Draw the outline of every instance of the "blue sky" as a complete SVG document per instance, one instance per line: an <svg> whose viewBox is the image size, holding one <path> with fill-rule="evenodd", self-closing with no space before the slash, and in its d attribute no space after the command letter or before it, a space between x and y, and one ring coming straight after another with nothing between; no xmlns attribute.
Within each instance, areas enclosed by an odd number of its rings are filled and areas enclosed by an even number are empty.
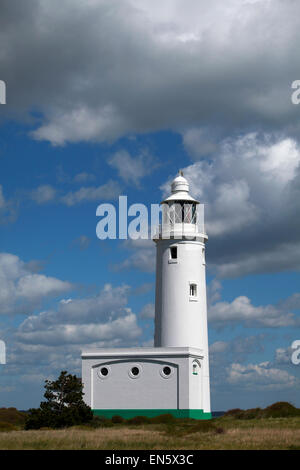
<svg viewBox="0 0 300 470"><path fill-rule="evenodd" d="M15 0L3 1L0 80L6 80L7 104L0 107L0 339L6 340L8 364L0 366L0 406L37 407L42 398L44 379L55 378L62 369L81 375L80 350L87 347L123 347L151 345L153 340L154 266L155 247L152 241L99 240L96 236L96 207L103 202L117 205L119 195L126 195L129 203L144 203L147 207L160 201L171 180L181 168L190 183L192 194L205 204L206 227L209 238L207 246L207 279L212 406L213 410L265 406L279 400L289 401L300 407L300 367L291 363L291 343L299 338L300 316L299 266L300 108L291 103L291 83L299 77L299 64L296 46L299 34L299 7L294 2L266 1L190 2L188 8L183 0L162 2L93 0L84 4L78 0L48 3L42 0L28 0L25 5Z"/></svg>

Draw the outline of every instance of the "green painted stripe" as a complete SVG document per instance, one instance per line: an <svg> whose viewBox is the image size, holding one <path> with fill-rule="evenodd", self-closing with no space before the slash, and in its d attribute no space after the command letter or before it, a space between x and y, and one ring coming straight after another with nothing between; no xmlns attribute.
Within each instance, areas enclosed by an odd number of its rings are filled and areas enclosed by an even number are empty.
<svg viewBox="0 0 300 470"><path fill-rule="evenodd" d="M203 419L205 420L213 418L212 417L211 413L206 413L201 409L103 409L105 410L94 409L92 413L96 416L102 416L109 419L115 416L120 416L125 419L129 419L138 416L153 417L158 416L164 414L170 414L177 418L191 418L200 420Z"/></svg>

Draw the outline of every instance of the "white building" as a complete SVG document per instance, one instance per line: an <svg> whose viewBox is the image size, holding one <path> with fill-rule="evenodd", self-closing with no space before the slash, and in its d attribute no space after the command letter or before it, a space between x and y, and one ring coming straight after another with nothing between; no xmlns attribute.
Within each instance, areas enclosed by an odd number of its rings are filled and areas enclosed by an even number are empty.
<svg viewBox="0 0 300 470"><path fill-rule="evenodd" d="M181 174L171 183L172 194L162 202L162 224L154 239L157 248L156 267L155 348L98 349L82 352L82 378L84 385L85 401L93 409L94 414L109 417L120 415L127 418L139 415L148 416L170 413L177 417L190 417L198 419L207 419L211 417L210 400L205 269L205 244L207 237L204 231L203 218L198 201L191 197L187 180Z"/></svg>

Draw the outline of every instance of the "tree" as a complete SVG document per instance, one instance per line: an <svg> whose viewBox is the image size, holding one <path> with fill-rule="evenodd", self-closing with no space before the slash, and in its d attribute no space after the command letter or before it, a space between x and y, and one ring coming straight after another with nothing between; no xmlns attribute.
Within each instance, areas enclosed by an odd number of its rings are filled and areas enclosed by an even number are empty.
<svg viewBox="0 0 300 470"><path fill-rule="evenodd" d="M28 417L25 424L25 429L39 429L42 427L61 428L86 423L92 420L93 416L91 408L83 402L83 386L80 378L75 375L68 374L63 370L57 380L53 381L45 380L45 391L44 396L47 401L41 402L39 409L30 409Z"/></svg>

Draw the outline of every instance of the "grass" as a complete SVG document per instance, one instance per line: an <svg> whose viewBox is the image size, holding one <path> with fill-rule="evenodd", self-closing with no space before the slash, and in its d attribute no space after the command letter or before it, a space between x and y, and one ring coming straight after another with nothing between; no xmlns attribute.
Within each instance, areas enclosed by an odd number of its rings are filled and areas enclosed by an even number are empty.
<svg viewBox="0 0 300 470"><path fill-rule="evenodd" d="M165 415L154 418L137 417L129 420L125 420L119 417L115 417L110 420L97 418L89 425L83 425L61 430L44 429L23 431L24 415L12 410L0 410L0 450L50 450L54 449L83 450L101 449L106 450L206 450L221 450L270 450L281 449L300 450L300 416L297 409L284 403L279 403L265 409L241 410L231 410L223 416L210 420L176 419L170 415Z"/></svg>
<svg viewBox="0 0 300 470"><path fill-rule="evenodd" d="M290 418L273 418L243 421L227 417L206 421L196 422L192 420L177 420L172 424L115 424L111 427L100 427L95 429L87 426L76 427L60 430L51 430L47 429L31 431L18 430L4 431L0 432L0 449L4 450L21 449L35 449L40 450L47 449L82 449L125 450L142 449L149 450L190 449L194 450L205 449L300 449L300 417Z"/></svg>

